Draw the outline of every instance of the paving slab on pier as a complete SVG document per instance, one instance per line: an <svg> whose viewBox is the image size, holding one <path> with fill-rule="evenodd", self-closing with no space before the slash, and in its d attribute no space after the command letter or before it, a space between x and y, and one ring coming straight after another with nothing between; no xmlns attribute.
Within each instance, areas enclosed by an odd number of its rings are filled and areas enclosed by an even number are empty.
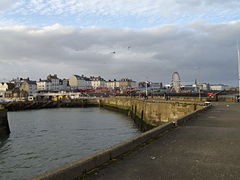
<svg viewBox="0 0 240 180"><path fill-rule="evenodd" d="M213 108L203 113L199 117L176 129L164 136L133 153L123 159L116 162L110 165L91 176L86 178L88 180L147 180L170 179L181 179L185 180L192 179L240 179L240 104L232 103L215 103Z"/></svg>

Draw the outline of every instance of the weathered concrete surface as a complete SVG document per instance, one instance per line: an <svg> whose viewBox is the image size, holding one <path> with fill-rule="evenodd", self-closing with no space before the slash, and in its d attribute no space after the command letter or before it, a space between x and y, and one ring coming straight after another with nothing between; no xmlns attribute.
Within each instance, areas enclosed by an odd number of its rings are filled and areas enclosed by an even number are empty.
<svg viewBox="0 0 240 180"><path fill-rule="evenodd" d="M236 98L235 95L227 95L225 96L218 96L218 101L223 102L236 102Z"/></svg>
<svg viewBox="0 0 240 180"><path fill-rule="evenodd" d="M239 179L240 175L240 108L240 104L232 103L216 103L215 106L195 119L189 122L184 126L180 127L125 158L114 163L97 173L85 179L92 180L145 180L168 179Z"/></svg>
<svg viewBox="0 0 240 180"><path fill-rule="evenodd" d="M100 99L100 105L111 106L116 107L122 109L131 110L137 116L145 122L154 125L159 125L163 123L164 122L171 122L178 118L179 118L188 114L195 111L196 110L201 109L206 105L202 102L185 102L175 101L143 100L127 98L104 98Z"/></svg>
<svg viewBox="0 0 240 180"><path fill-rule="evenodd" d="M208 97L202 97L198 98L200 97L196 97L180 96L168 96L168 100L179 101L195 101L193 102L201 101L208 101ZM163 96L150 96L147 98L152 99L150 98L157 99L165 99L165 97Z"/></svg>
<svg viewBox="0 0 240 180"><path fill-rule="evenodd" d="M117 144L89 156L83 158L74 162L72 162L60 167L37 176L30 179L31 180L68 180L75 179L96 168L104 163L108 162L113 159L140 146L145 142L152 138L158 138L161 134L174 128L175 128L174 124L172 123L168 123L164 125L153 129L149 131L137 136Z"/></svg>
<svg viewBox="0 0 240 180"><path fill-rule="evenodd" d="M10 130L7 116L7 110L3 109L0 109L0 137L3 136L9 135L10 134Z"/></svg>
<svg viewBox="0 0 240 180"><path fill-rule="evenodd" d="M65 165L54 170L49 171L38 176L32 178L31 180L57 180L74 179L78 178L80 179L85 176L86 173L102 166L103 163L110 163L110 161L121 156L125 153L129 153L131 151L135 149L139 149L141 147L146 143L162 136L169 131L173 130L179 124L178 122L184 123L200 114L202 112L212 107L210 105L195 111L195 112L185 116L182 118L176 119L176 123L170 122L165 124L161 126L157 127L139 135L127 140L112 146L97 153L84 158L79 160Z"/></svg>

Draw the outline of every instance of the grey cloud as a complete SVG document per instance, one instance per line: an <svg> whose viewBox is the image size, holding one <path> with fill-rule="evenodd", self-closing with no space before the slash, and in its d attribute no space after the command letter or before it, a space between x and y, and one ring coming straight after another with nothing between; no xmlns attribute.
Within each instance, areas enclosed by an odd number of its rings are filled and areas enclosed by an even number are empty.
<svg viewBox="0 0 240 180"><path fill-rule="evenodd" d="M1 0L0 3L0 11L4 11L11 7L14 3L13 0Z"/></svg>
<svg viewBox="0 0 240 180"><path fill-rule="evenodd" d="M193 82L196 77L203 82L221 82L231 84L237 83L236 39L240 32L240 22L233 22L218 24L208 24L201 22L196 22L185 26L168 25L142 30L138 30L111 28L83 28L67 27L56 25L49 27L36 28L26 27L4 27L0 28L0 79L7 78L9 79L15 76L29 76L35 79L39 77L43 78L49 73L57 73L62 77L68 77L74 74L100 75L108 79L125 77L129 77L138 80L148 80L170 82L171 73L175 71L179 72L183 82Z"/></svg>

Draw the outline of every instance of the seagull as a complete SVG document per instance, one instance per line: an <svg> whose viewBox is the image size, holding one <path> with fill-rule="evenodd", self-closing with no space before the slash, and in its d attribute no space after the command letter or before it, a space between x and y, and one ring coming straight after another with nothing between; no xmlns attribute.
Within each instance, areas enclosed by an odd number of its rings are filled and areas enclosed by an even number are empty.
<svg viewBox="0 0 240 180"><path fill-rule="evenodd" d="M116 54L116 52L114 51L111 53Z"/></svg>
<svg viewBox="0 0 240 180"><path fill-rule="evenodd" d="M130 50L130 48L132 47L128 46L128 50Z"/></svg>

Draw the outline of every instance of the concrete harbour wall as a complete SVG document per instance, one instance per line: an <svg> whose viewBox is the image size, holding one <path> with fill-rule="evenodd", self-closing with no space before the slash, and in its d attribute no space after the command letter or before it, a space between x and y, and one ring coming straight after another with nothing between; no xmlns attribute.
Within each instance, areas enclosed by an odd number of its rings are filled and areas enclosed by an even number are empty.
<svg viewBox="0 0 240 180"><path fill-rule="evenodd" d="M0 109L0 137L2 136L6 136L10 134L10 130L8 120L7 114L7 110L3 109Z"/></svg>
<svg viewBox="0 0 240 180"><path fill-rule="evenodd" d="M202 97L198 98L200 97L196 97L180 96L168 96L168 100L177 101L195 101L193 102L201 101L208 101L208 97ZM163 96L151 96L148 98L160 99L164 100L167 99Z"/></svg>
<svg viewBox="0 0 240 180"><path fill-rule="evenodd" d="M171 122L178 118L186 115L199 109L201 109L206 105L202 102L181 102L169 101L147 100L143 100L127 98L102 98L100 99L99 100L99 104L104 107L109 107L116 108L124 110L129 111L135 116L142 120L147 124L149 124L152 126L157 126L167 122Z"/></svg>

